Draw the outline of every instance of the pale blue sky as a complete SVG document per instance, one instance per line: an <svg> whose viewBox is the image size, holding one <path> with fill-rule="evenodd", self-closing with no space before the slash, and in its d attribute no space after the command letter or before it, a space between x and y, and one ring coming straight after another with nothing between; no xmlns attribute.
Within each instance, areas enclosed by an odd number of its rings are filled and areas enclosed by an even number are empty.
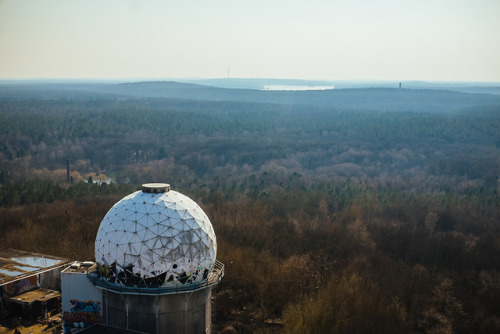
<svg viewBox="0 0 500 334"><path fill-rule="evenodd" d="M351 79L461 81L500 81L500 0L348 0L251 0L182 0L0 0L0 78L184 78L189 77L210 78L225 77L229 68L231 77L290 78L338 80Z"/></svg>

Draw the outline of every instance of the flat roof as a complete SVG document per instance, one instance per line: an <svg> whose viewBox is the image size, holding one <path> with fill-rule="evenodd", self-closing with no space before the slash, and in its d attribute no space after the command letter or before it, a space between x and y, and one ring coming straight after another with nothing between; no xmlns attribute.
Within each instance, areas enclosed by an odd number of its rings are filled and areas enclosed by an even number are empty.
<svg viewBox="0 0 500 334"><path fill-rule="evenodd" d="M21 304L27 303L29 304L35 301L45 301L54 298L60 297L61 293L57 291L46 289L35 289L14 297L10 297L10 301Z"/></svg>
<svg viewBox="0 0 500 334"><path fill-rule="evenodd" d="M74 273L87 274L93 272L97 269L97 265L95 262L87 261L81 262L83 261L73 261L69 266L62 271L64 273Z"/></svg>
<svg viewBox="0 0 500 334"><path fill-rule="evenodd" d="M11 249L0 250L0 286L7 284L14 281L35 275L53 269L66 265L70 262L68 259L26 251Z"/></svg>

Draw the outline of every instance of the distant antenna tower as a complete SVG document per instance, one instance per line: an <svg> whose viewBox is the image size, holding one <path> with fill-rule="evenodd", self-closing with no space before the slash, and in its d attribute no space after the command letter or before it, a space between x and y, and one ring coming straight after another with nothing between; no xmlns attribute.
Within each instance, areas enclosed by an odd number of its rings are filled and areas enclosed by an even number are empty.
<svg viewBox="0 0 500 334"><path fill-rule="evenodd" d="M227 72L227 77L229 80L230 75L230 71L228 67Z"/></svg>

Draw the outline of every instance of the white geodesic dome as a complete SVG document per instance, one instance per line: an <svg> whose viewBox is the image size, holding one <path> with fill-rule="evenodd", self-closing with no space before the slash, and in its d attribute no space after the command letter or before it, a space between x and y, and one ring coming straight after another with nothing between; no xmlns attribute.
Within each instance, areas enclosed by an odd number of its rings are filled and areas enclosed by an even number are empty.
<svg viewBox="0 0 500 334"><path fill-rule="evenodd" d="M125 197L114 205L108 212L100 224L95 243L95 253L96 261L101 265L112 269L118 283L135 282L132 284L142 283L153 280L157 286L165 286L170 284L199 282L205 279L214 266L217 251L216 238L211 222L204 212L193 200L178 192L170 190L169 184L145 184L142 191L135 192Z"/></svg>

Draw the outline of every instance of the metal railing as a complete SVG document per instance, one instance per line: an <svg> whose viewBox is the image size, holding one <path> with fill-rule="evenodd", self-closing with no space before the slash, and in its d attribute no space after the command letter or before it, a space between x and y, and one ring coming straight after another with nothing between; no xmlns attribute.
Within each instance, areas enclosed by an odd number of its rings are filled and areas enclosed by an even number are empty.
<svg viewBox="0 0 500 334"><path fill-rule="evenodd" d="M89 273L87 276L90 281L98 288L117 292L124 294L142 294L159 295L192 292L206 288L218 284L224 275L224 264L217 260L216 259L213 269L208 275L207 279L199 282L189 283L184 284L180 283L171 286L149 287L145 287L129 286L121 284L112 283L102 278L95 272Z"/></svg>

